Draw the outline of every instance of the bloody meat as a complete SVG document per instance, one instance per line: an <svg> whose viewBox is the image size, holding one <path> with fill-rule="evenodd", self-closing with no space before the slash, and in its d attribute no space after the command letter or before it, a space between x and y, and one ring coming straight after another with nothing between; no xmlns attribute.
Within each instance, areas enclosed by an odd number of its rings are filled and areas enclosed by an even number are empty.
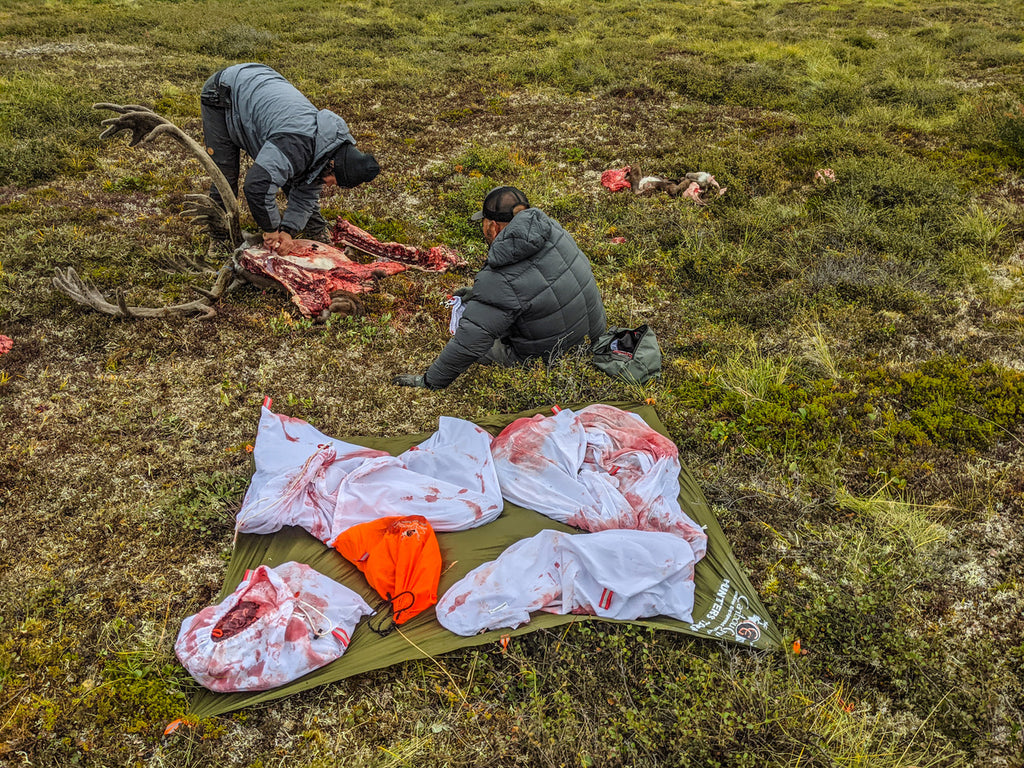
<svg viewBox="0 0 1024 768"><path fill-rule="evenodd" d="M367 293L373 290L378 279L413 268L441 273L451 267L463 266L467 263L456 251L445 246L437 246L427 249L396 243L381 243L368 233L340 218L330 232L334 245L301 239L295 240L293 250L286 255L280 255L261 246L252 246L241 251L238 261L240 266L251 273L272 279L283 286L291 295L293 301L305 317L316 317L331 305L331 293L342 291L354 294ZM350 259L343 250L345 246L379 258L376 262L365 264Z"/></svg>

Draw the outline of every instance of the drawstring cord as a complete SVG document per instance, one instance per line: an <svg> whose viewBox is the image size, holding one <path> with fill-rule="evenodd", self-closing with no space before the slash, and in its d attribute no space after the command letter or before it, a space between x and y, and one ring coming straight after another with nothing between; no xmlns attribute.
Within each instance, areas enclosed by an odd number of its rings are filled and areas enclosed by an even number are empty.
<svg viewBox="0 0 1024 768"><path fill-rule="evenodd" d="M397 627L399 615L410 609L415 601L415 595L410 591L406 590L392 597L389 592L373 615L367 622L367 626L375 633L382 637L386 637ZM394 602L406 594L410 599L409 605L396 610Z"/></svg>
<svg viewBox="0 0 1024 768"><path fill-rule="evenodd" d="M309 485L309 480L305 479L311 463L319 456L327 451L329 446L320 445L317 450L308 457L299 472L295 473L283 491L278 496L262 496L254 500L254 502L244 514L240 511L236 519L236 523L233 544L237 543L237 536L242 525L254 516L261 515L277 506L281 505L285 500L297 492L301 485Z"/></svg>
<svg viewBox="0 0 1024 768"><path fill-rule="evenodd" d="M326 614L307 602L295 597L295 611L300 614L310 626L314 639L318 639L326 634L333 632L336 626L329 618ZM306 609L315 613L329 626L325 629L319 628L306 611Z"/></svg>

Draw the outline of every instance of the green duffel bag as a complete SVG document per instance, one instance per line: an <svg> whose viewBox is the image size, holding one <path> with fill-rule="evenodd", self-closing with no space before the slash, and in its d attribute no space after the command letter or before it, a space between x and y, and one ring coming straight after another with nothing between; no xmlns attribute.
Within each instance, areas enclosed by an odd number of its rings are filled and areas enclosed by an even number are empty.
<svg viewBox="0 0 1024 768"><path fill-rule="evenodd" d="M594 365L608 375L631 383L642 384L654 377L660 375L662 356L654 331L646 324L634 329L612 327L595 341L592 347Z"/></svg>

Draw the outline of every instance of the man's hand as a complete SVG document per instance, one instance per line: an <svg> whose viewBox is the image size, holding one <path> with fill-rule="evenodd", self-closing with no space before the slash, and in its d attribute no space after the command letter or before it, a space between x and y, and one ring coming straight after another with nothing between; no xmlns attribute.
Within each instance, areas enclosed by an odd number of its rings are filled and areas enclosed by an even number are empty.
<svg viewBox="0 0 1024 768"><path fill-rule="evenodd" d="M425 375L421 374L400 374L393 377L392 383L399 386L415 387L420 388L426 388L427 386L425 379Z"/></svg>
<svg viewBox="0 0 1024 768"><path fill-rule="evenodd" d="M466 286L455 291L452 295L461 299L464 303L469 300L472 293L472 286Z"/></svg>
<svg viewBox="0 0 1024 768"><path fill-rule="evenodd" d="M280 255L287 255L293 248L293 238L286 232L278 231L276 232L265 232L263 235L264 246L269 250L274 251Z"/></svg>

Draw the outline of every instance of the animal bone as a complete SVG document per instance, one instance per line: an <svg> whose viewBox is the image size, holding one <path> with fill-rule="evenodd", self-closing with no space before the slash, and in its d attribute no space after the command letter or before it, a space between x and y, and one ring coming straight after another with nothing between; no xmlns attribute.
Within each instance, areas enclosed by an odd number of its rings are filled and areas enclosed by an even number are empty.
<svg viewBox="0 0 1024 768"><path fill-rule="evenodd" d="M238 265L246 273L270 279L290 293L293 301L305 317L320 317L325 309L350 314L358 314L362 304L354 295L374 290L376 279L407 270L407 265L389 260L366 264L351 261L338 247L299 238L289 253L284 256L258 245L239 250ZM338 302L339 297L349 299Z"/></svg>
<svg viewBox="0 0 1024 768"><path fill-rule="evenodd" d="M411 268L427 271L443 271L451 267L466 266L466 261L454 250L442 245L425 249L393 242L382 243L368 233L340 217L330 232L332 241L337 245L350 247L383 260L399 262Z"/></svg>
<svg viewBox="0 0 1024 768"><path fill-rule="evenodd" d="M700 196L701 190L701 186L694 181L690 181L685 187L682 192L677 192L678 196L687 198L700 205L707 205ZM677 189L681 188L684 186L680 183L677 187Z"/></svg>
<svg viewBox="0 0 1024 768"><path fill-rule="evenodd" d="M837 181L835 172L832 168L817 169L813 178L813 182L825 184L834 183Z"/></svg>
<svg viewBox="0 0 1024 768"><path fill-rule="evenodd" d="M274 280L291 294L292 300L305 316L324 318L324 311L349 315L363 313L363 305L355 295L375 290L377 279L411 269L440 272L454 266L463 266L467 262L455 251L445 246L420 248L395 242L382 243L367 232L339 217L329 232L333 245L303 239L295 240L293 250L286 255L278 254L259 245L239 249L236 264L248 276L254 275ZM348 249L379 257L377 261L367 264L351 260L342 249Z"/></svg>
<svg viewBox="0 0 1024 768"><path fill-rule="evenodd" d="M683 178L676 180L659 176L643 176L638 166L626 166L620 169L611 169L603 173L601 184L610 190L631 189L635 195L649 197L662 191L672 197L684 197L700 205L706 205L708 194L713 188L716 192L715 197L723 195L726 191L711 174L703 171L685 173Z"/></svg>
<svg viewBox="0 0 1024 768"><path fill-rule="evenodd" d="M690 172L685 174L685 178L696 183L702 188L714 187L717 191L721 189L719 184L712 175L706 172L701 171L699 172Z"/></svg>

